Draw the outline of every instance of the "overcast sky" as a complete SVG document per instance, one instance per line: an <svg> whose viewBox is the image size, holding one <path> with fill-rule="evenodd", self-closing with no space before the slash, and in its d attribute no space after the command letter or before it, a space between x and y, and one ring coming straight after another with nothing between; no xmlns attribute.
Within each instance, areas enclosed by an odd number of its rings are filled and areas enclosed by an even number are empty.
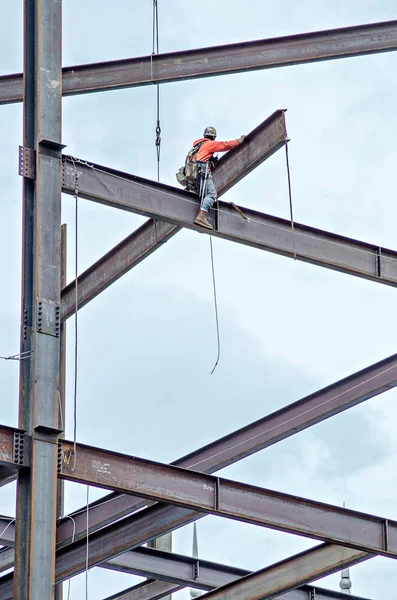
<svg viewBox="0 0 397 600"><path fill-rule="evenodd" d="M396 289L216 239L214 241L222 348L221 360L214 376L209 376L217 352L208 237L184 230L79 312L78 441L160 461L169 461L396 352ZM277 109L286 107L295 221L387 247L396 248L397 199L395 189L397 122L396 53L385 54L164 85L161 89L161 182L177 185L174 176L191 144L208 124L217 127L219 139L231 139L247 133ZM225 476L274 489L397 519L396 450L396 391L391 391L222 471ZM223 0L200 6L180 0L159 0L160 50L165 52L392 19L397 18L397 0L253 0L245 3ZM155 88L148 87L64 99L63 142L71 155L146 177L156 179L155 124ZM152 48L152 1L64 0L63 63L69 65L151 54ZM0 156L1 205L0 232L0 355L15 354L19 347L21 238L21 180L17 174L18 145L22 142L22 106L0 106L2 149ZM200 557L255 570L313 545L314 541L209 516L198 522ZM145 220L140 217L80 200L79 267L84 270ZM288 219L289 211L284 153L280 151L227 193L227 200ZM377 600L395 597L397 585L395 562L379 557L352 569L353 593ZM22 2L2 2L0 72L5 74L22 70ZM18 363L0 361L0 423L17 426ZM125 575L94 569L89 572L89 599L100 600L141 580ZM73 436L73 321L68 324L67 437ZM63 221L68 223L68 280L73 279L74 199L63 196ZM74 510L85 503L86 488L67 484L66 510ZM190 554L192 525L174 534L174 551ZM13 485L0 489L0 514L15 514ZM71 581L71 600L85 600L84 574ZM339 590L339 574L320 581L322 585ZM175 600L188 599L188 590L175 595ZM91 489L90 501L103 493Z"/></svg>

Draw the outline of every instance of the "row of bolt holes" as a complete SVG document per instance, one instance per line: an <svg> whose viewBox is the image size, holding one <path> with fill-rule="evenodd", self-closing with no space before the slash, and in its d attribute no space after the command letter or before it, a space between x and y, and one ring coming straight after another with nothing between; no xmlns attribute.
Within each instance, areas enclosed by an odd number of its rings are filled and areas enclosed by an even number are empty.
<svg viewBox="0 0 397 600"><path fill-rule="evenodd" d="M60 331L60 307L56 305L55 309L56 313L55 318L55 329L56 335L58 338ZM37 328L39 332L42 330L42 301L38 301L38 326Z"/></svg>
<svg viewBox="0 0 397 600"><path fill-rule="evenodd" d="M24 451L24 442L22 434L16 433L14 437L14 461L16 464L23 465Z"/></svg>

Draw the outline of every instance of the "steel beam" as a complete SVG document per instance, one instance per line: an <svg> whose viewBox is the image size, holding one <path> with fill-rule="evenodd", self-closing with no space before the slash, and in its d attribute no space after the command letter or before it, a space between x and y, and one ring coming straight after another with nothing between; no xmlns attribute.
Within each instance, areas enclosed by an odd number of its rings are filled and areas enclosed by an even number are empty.
<svg viewBox="0 0 397 600"><path fill-rule="evenodd" d="M17 476L17 472L13 469L11 469L4 467L0 467L0 488L3 486L8 484L15 480Z"/></svg>
<svg viewBox="0 0 397 600"><path fill-rule="evenodd" d="M138 495L149 499L220 516L347 546L364 551L397 558L397 522L392 520L294 496L194 471L84 445L78 444L74 461L74 442L60 441L61 453L59 476L66 480ZM154 526L164 525L164 517L160 518L170 507L153 506L151 513ZM168 531L178 525L178 517L189 516L185 510L178 509L172 513L173 527L167 527ZM135 533L140 533L135 521ZM90 547L96 546L91 537Z"/></svg>
<svg viewBox="0 0 397 600"><path fill-rule="evenodd" d="M165 83L204 77L229 74L343 58L397 50L397 20L335 29L225 45L141 57L68 67L63 69L63 95L72 95L116 89L128 88L156 83ZM0 104L14 103L22 101L22 74L12 74L0 77Z"/></svg>
<svg viewBox="0 0 397 600"><path fill-rule="evenodd" d="M346 563L355 564L365 561L369 558L367 554L337 546L331 546L324 544L313 549L299 554L266 568L251 574L237 581L221 587L205 595L208 600L269 600L308 582L333 573L341 569Z"/></svg>
<svg viewBox="0 0 397 600"><path fill-rule="evenodd" d="M159 248L181 229L167 223L150 219L102 257L78 277L78 308L80 309L122 276ZM75 313L75 296L76 284L74 280L62 290L61 301L61 308L62 320L66 320Z"/></svg>
<svg viewBox="0 0 397 600"><path fill-rule="evenodd" d="M9 548L5 547L5 548L0 549L0 573L1 573L13 567L14 563L14 548ZM1 578L0 581L1 583Z"/></svg>
<svg viewBox="0 0 397 600"><path fill-rule="evenodd" d="M178 591L184 588L174 584L162 582L163 581L146 581L125 590L109 597L105 600L158 600L165 597L167 595Z"/></svg>
<svg viewBox="0 0 397 600"><path fill-rule="evenodd" d="M86 199L124 210L162 220L179 227L184 227L235 242L289 257L295 257L299 260L396 287L397 283L397 252L304 225L295 223L295 252L290 221L246 208L241 209L248 220L244 220L229 203L219 202L218 221L218 229L213 231L195 225L194 221L198 208L198 200L196 196L169 186L110 169L99 165L90 165L80 162L77 166L79 177L79 196ZM75 186L75 166L65 158L63 162L63 192L74 195Z"/></svg>
<svg viewBox="0 0 397 600"><path fill-rule="evenodd" d="M213 473L278 442L313 425L344 411L397 385L397 353L388 358L347 377L238 430L187 455L171 464L208 473ZM90 506L90 533L142 507L146 502L128 495L111 494ZM65 520L58 528L57 539L59 548L71 544L73 532L75 541L86 535L86 518L84 513L80 511L72 515L75 522L74 533L70 519ZM196 518L201 518L197 513Z"/></svg>
<svg viewBox="0 0 397 600"><path fill-rule="evenodd" d="M11 546L15 546L15 519L10 517L0 516L0 545Z"/></svg>
<svg viewBox="0 0 397 600"><path fill-rule="evenodd" d="M62 82L61 61L61 28L62 2L51 0L33 0L24 3L24 149L31 158L32 167L27 174L23 169L23 253L21 340L21 351L33 356L20 362L19 426L32 438L32 451L31 468L19 471L17 490L17 513L14 594L18 600L40 600L52 598L54 589L57 488L57 453L60 344L59 340L61 197L60 190Z"/></svg>
<svg viewBox="0 0 397 600"><path fill-rule="evenodd" d="M178 232L182 228L163 222L150 219L78 277L78 303L79 309L86 304L115 281L151 254ZM284 110L277 110L249 134L242 145L231 152L226 153L219 161L214 173L214 181L219 197L285 144L287 139L287 135ZM75 280L62 290L62 304L61 311L62 319L66 319L75 313Z"/></svg>
<svg viewBox="0 0 397 600"><path fill-rule="evenodd" d="M212 590L237 580L250 574L250 571L202 560L197 558L153 550L146 547L142 547L99 565L103 568L145 577L160 579L167 583L172 583L204 590ZM318 600L346 600L345 594L310 586L304 586L282 595L283 600L307 600L312 597ZM365 600L352 595L349 600Z"/></svg>

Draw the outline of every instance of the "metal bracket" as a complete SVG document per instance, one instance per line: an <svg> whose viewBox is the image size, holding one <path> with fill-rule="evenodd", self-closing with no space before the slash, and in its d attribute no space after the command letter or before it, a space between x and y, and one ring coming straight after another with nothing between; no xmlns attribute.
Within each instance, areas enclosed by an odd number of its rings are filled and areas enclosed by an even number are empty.
<svg viewBox="0 0 397 600"><path fill-rule="evenodd" d="M36 179L36 151L30 148L22 146L19 146L19 175L31 179Z"/></svg>
<svg viewBox="0 0 397 600"><path fill-rule="evenodd" d="M13 461L16 465L23 466L29 466L30 462L31 438L22 431L14 431L13 448Z"/></svg>
<svg viewBox="0 0 397 600"><path fill-rule="evenodd" d="M199 560L196 560L192 565L192 576L193 580L197 580L199 577L199 573L200 565Z"/></svg>
<svg viewBox="0 0 397 600"><path fill-rule="evenodd" d="M311 588L313 589L310 589L309 594L309 600L316 600L316 592L315 588Z"/></svg>
<svg viewBox="0 0 397 600"><path fill-rule="evenodd" d="M60 304L55 302L40 298L37 305L37 332L58 337L60 334Z"/></svg>
<svg viewBox="0 0 397 600"><path fill-rule="evenodd" d="M60 159L62 158L62 150L67 146L55 141L46 139L42 139L39 143L39 153L45 155Z"/></svg>
<svg viewBox="0 0 397 600"><path fill-rule="evenodd" d="M377 275L380 279L382 276L382 249L380 246L378 249L377 247L376 260L376 267Z"/></svg>
<svg viewBox="0 0 397 600"><path fill-rule="evenodd" d="M61 474L62 472L62 462L63 455L62 442L60 441L58 441L58 446L57 465L57 470L58 474Z"/></svg>

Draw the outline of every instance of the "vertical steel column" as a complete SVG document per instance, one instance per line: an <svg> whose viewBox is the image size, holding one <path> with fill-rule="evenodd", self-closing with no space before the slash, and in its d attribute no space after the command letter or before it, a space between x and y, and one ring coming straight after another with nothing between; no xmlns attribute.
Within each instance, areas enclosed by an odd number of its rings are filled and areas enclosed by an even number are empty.
<svg viewBox="0 0 397 600"><path fill-rule="evenodd" d="M36 152L36 179L23 179L23 250L21 351L31 351L32 359L21 361L20 377L19 427L26 431L32 444L31 469L18 477L16 545L14 596L15 600L51 600L54 596L55 548L57 498L57 439L59 432L58 413L59 399L60 341L59 337L61 200L60 188L61 124L61 28L62 0L24 0L24 146Z"/></svg>

